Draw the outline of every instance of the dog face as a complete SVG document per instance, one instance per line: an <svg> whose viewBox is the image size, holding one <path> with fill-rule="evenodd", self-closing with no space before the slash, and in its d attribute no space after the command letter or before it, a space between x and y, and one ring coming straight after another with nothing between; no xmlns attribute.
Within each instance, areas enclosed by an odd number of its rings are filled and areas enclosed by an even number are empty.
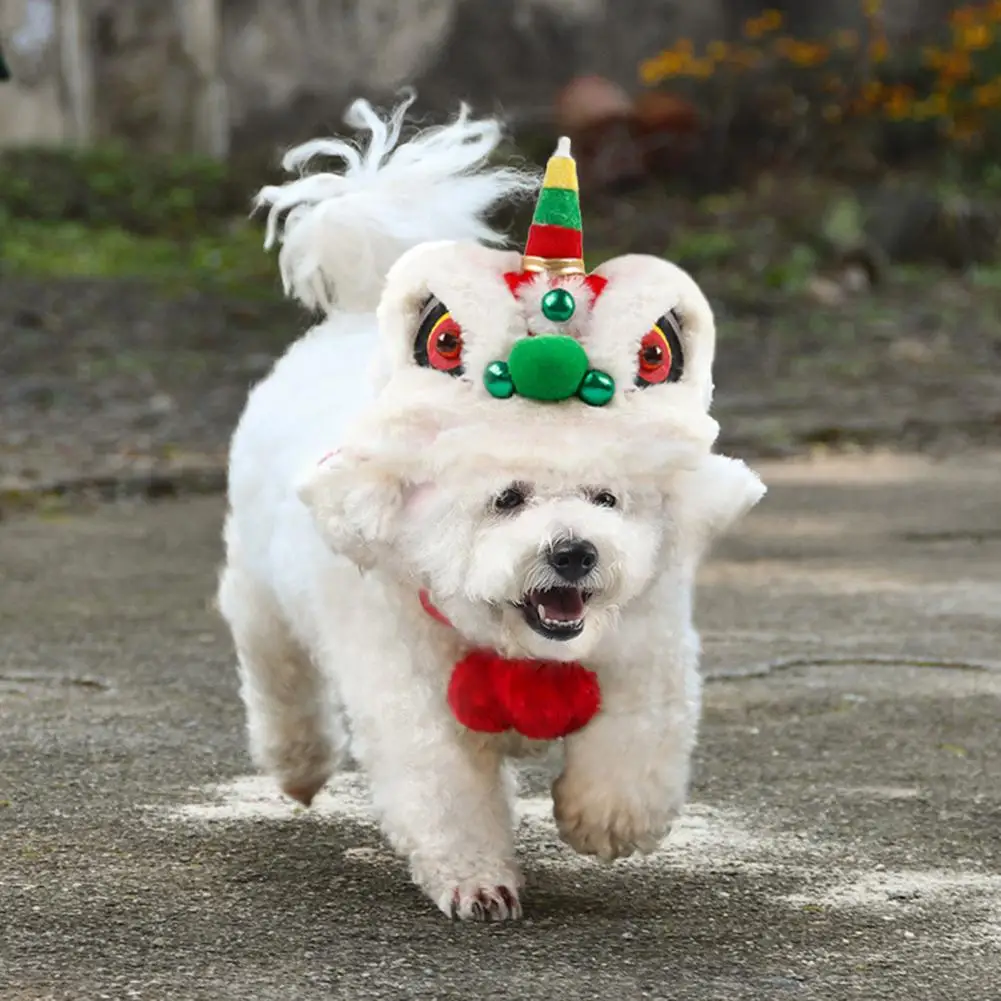
<svg viewBox="0 0 1001 1001"><path fill-rule="evenodd" d="M502 651L508 655L570 661L586 655L616 623L619 611L648 585L656 567L663 534L663 499L655 490L627 490L603 483L579 483L554 477L508 479L497 477L467 484L451 479L413 489L404 503L393 558L427 589L433 603L472 644Z"/></svg>
<svg viewBox="0 0 1001 1001"><path fill-rule="evenodd" d="M584 658L628 616L630 606L660 574L674 573L687 582L708 542L757 502L764 490L759 480L743 463L718 455L706 454L689 469L666 467L661 473L639 479L595 479L567 469L559 471L531 462L496 470L457 467L428 476L413 465L405 478L385 465L385 459L349 450L337 454L318 468L299 491L321 534L331 546L365 568L377 567L416 594L421 588L470 645L494 649L506 655L565 661Z"/></svg>

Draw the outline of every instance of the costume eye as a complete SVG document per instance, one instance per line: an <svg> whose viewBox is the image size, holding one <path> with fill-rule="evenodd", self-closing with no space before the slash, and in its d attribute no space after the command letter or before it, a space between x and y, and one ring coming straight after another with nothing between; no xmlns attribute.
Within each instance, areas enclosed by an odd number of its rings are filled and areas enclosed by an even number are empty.
<svg viewBox="0 0 1001 1001"><path fill-rule="evenodd" d="M461 329L453 318L445 305L433 297L423 311L414 342L414 358L419 366L431 368L456 376L463 375L462 356L463 342Z"/></svg>
<svg viewBox="0 0 1001 1001"><path fill-rule="evenodd" d="M591 503L596 506L608 508L615 508L618 503L617 497L611 492L607 490L600 490L591 493L589 497Z"/></svg>
<svg viewBox="0 0 1001 1001"><path fill-rule="evenodd" d="M493 507L495 511L507 513L517 510L525 504L528 498L529 490L525 484L512 484L494 498Z"/></svg>
<svg viewBox="0 0 1001 1001"><path fill-rule="evenodd" d="M638 355L638 366L636 385L642 388L662 383L679 381L684 369L683 350L681 340L681 323L677 313L672 310L659 319L642 339Z"/></svg>

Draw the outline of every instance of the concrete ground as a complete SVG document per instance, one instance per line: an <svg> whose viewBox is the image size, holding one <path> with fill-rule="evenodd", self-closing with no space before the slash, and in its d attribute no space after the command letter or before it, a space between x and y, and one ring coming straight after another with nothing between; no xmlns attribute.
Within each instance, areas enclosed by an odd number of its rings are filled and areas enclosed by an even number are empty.
<svg viewBox="0 0 1001 1001"><path fill-rule="evenodd" d="M249 773L228 639L210 610L222 505L211 498L0 522L0 999L19 999L344 999L502 997L508 999L877 999L989 1001L1001 993L1001 458L985 455L941 462L885 456L764 467L772 493L705 569L698 608L710 681L690 811L665 848L653 857L606 866L573 856L557 842L538 775L526 784L520 842L529 881L521 925L451 925L415 893L369 821L358 776L343 775L308 814L294 809Z"/></svg>

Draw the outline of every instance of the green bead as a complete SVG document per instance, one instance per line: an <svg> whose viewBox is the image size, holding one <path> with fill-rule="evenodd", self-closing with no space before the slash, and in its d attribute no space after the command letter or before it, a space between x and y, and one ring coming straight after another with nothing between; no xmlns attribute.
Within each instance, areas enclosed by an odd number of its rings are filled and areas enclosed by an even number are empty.
<svg viewBox="0 0 1001 1001"><path fill-rule="evenodd" d="M493 361L487 367L484 374L484 383L489 393L494 397L500 399L510 398L514 393L514 386L507 363L500 361Z"/></svg>
<svg viewBox="0 0 1001 1001"><path fill-rule="evenodd" d="M562 288L554 288L545 293L541 301L541 309L544 316L550 321L562 323L566 322L573 316L576 306L574 298L570 292Z"/></svg>
<svg viewBox="0 0 1001 1001"><path fill-rule="evenodd" d="M530 399L548 402L562 401L574 397L589 366L587 355L582 346L569 336L538 336L524 338L515 343L511 351L508 362L510 375L518 395Z"/></svg>
<svg viewBox="0 0 1001 1001"><path fill-rule="evenodd" d="M585 375L581 383L577 394L583 402L589 405L598 407L603 406L610 402L615 392L615 384L612 377L598 370L589 370Z"/></svg>

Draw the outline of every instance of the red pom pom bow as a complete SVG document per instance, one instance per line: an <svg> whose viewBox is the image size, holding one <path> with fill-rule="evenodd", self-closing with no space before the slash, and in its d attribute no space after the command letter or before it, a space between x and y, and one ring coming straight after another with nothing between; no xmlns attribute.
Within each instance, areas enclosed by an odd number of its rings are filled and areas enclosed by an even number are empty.
<svg viewBox="0 0 1001 1001"><path fill-rule="evenodd" d="M601 692L596 674L575 663L505 658L489 650L474 650L455 664L447 692L447 701L456 719L470 730L487 733L501 733L512 729L530 739L551 740L565 736L585 727L601 708ZM428 592L422 589L419 593L419 601L424 611L439 624L451 628L451 622L434 604Z"/></svg>
<svg viewBox="0 0 1001 1001"><path fill-rule="evenodd" d="M477 650L470 653L455 665L447 694L448 703L458 721L471 730L489 733L500 733L512 729L530 739L549 740L560 738L583 728L600 709L601 697L597 676L579 664L504 658L490 651Z"/></svg>

